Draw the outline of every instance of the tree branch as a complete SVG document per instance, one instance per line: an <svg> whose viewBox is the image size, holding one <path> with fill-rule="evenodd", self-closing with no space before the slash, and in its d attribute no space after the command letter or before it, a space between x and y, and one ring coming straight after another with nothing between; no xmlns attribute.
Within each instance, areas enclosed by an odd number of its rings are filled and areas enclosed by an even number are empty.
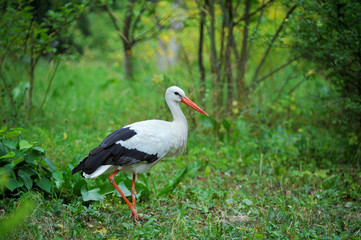
<svg viewBox="0 0 361 240"><path fill-rule="evenodd" d="M289 17L292 13L297 7L299 5L294 5L287 13L281 24L274 35L265 52L262 59L261 60L256 69L253 77L252 84L254 85L257 79L259 73L270 51L274 43L278 37L282 30Z"/></svg>
<svg viewBox="0 0 361 240"><path fill-rule="evenodd" d="M53 81L55 74L57 71L60 61L60 59L59 59L55 67L55 69L52 75L49 83L45 94L40 107L42 109L44 104L49 91L53 82ZM52 64L51 67L49 69L48 73L46 77L47 78L52 68Z"/></svg>
<svg viewBox="0 0 361 240"><path fill-rule="evenodd" d="M258 32L259 27L261 22L261 20L263 16L263 12L264 8L263 7L260 11L260 12L257 22L254 32ZM246 54L246 58L249 58L252 47L252 43L253 43L251 40L248 46L248 49ZM264 4L264 0L262 0L262 4Z"/></svg>
<svg viewBox="0 0 361 240"><path fill-rule="evenodd" d="M286 67L296 60L302 56L298 56L294 58L293 58L284 64L280 66L274 70L264 76L259 79L258 79L251 84L251 85L247 87L246 91L250 91L254 89L256 85L262 82L277 72Z"/></svg>
<svg viewBox="0 0 361 240"><path fill-rule="evenodd" d="M1 70L0 71L0 77L2 80L4 85L10 101L11 106L12 104L13 109L15 112L16 115L17 111L17 110L13 96L11 93L11 89L9 85L7 84L6 79Z"/></svg>
<svg viewBox="0 0 361 240"><path fill-rule="evenodd" d="M161 29L157 27L160 25L156 24L151 27L151 28L144 32L139 35L140 36L135 37L132 43L134 44L135 43L143 41L146 41L155 37L160 30ZM173 15L171 14L169 14L169 15L160 20L158 20L158 22L162 21L166 21L168 19ZM163 26L163 29L167 29L168 26L166 27Z"/></svg>
<svg viewBox="0 0 361 240"><path fill-rule="evenodd" d="M257 13L262 10L266 7L271 3L275 1L276 0L270 0L266 3L265 3L262 5L257 9L253 12L249 14L246 16L244 16L235 21L234 24L235 25L239 24L240 22L246 20L246 19L251 17Z"/></svg>
<svg viewBox="0 0 361 240"><path fill-rule="evenodd" d="M131 33L130 36L134 36L136 34L134 34L135 32L137 23L139 22L141 18L143 13L149 8L149 5L143 6L145 5L147 1L144 1L140 11L139 10L139 14L135 17L135 21L134 19L131 29Z"/></svg>
<svg viewBox="0 0 361 240"><path fill-rule="evenodd" d="M107 5L104 5L104 8L106 12L107 12L110 17L114 27L115 28L117 33L121 39L122 39L128 43L129 43L129 41L124 35L121 31L117 23L117 22L121 22L122 24L122 22L115 14L111 12Z"/></svg>

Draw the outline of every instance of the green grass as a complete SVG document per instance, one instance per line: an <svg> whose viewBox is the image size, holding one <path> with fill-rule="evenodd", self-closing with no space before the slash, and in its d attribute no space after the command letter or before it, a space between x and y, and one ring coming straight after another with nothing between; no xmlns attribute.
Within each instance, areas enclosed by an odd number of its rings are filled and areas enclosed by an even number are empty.
<svg viewBox="0 0 361 240"><path fill-rule="evenodd" d="M203 153L191 154L175 160L166 160L154 168L149 179L152 191L150 198L138 203L137 208L141 218L139 227L135 227L129 215L130 211L120 197L110 195L102 202L82 203L74 199L69 203L65 203L60 199L41 200L39 206L25 222L11 237L31 239L59 237L65 239L75 238L88 239L132 239L139 238L152 239L156 238L173 239L230 239L249 238L304 239L310 238L337 239L358 239L360 235L360 203L359 176L346 169L317 169L301 171L293 166L278 172L279 164L273 159L266 160L265 156L260 156L260 161L245 165L239 160L230 161L223 153L218 151L204 158L208 163L198 161ZM176 173L178 169L192 161L200 162L201 168L196 172L186 177L173 193L157 199L156 194Z"/></svg>

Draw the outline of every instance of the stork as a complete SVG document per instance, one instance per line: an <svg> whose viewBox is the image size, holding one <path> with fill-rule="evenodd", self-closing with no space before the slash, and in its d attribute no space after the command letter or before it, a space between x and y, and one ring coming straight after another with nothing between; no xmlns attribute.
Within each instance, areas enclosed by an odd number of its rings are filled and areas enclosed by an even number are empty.
<svg viewBox="0 0 361 240"><path fill-rule="evenodd" d="M176 157L182 154L187 143L188 127L187 121L178 103L181 102L201 113L208 116L208 114L187 97L182 89L176 86L172 86L167 89L165 95L165 99L173 117L173 121L151 120L136 122L119 129L107 136L99 146L91 150L88 156L81 161L72 171L72 175L80 171L84 178L94 178L102 174L111 172L108 178L110 182L120 194L131 210L131 214L136 222L139 218L136 209L136 199L135 182L137 174L148 171L163 158L170 157ZM119 171L133 174L132 185L131 189L132 203L130 203L113 179Z"/></svg>

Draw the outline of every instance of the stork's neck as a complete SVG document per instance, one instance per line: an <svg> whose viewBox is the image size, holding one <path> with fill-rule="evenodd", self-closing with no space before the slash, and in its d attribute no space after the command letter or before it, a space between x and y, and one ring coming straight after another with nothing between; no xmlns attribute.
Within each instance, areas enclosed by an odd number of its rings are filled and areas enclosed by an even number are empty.
<svg viewBox="0 0 361 240"><path fill-rule="evenodd" d="M168 105L173 117L173 122L176 123L184 125L188 130L188 126L187 121L180 107L178 102L172 101L167 101L167 105Z"/></svg>

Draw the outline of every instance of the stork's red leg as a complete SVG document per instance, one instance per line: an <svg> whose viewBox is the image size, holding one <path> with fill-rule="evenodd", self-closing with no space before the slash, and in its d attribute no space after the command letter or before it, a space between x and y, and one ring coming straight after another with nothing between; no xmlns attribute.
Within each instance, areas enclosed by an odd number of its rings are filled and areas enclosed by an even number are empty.
<svg viewBox="0 0 361 240"><path fill-rule="evenodd" d="M132 186L131 189L132 201L134 209L136 209L136 196L135 185L136 175L134 172L133 174ZM131 213L130 217L132 217L133 213Z"/></svg>
<svg viewBox="0 0 361 240"><path fill-rule="evenodd" d="M132 188L131 187L132 200L133 206L136 210L136 194L135 185L136 175L137 174L133 173Z"/></svg>
<svg viewBox="0 0 361 240"><path fill-rule="evenodd" d="M133 207L132 205L128 200L120 189L118 185L115 183L114 179L115 175L120 171L118 170L114 171L111 175L110 174L108 178L112 185L113 185L123 198L131 210L134 218L134 220L138 220L138 217L137 212L134 205Z"/></svg>

